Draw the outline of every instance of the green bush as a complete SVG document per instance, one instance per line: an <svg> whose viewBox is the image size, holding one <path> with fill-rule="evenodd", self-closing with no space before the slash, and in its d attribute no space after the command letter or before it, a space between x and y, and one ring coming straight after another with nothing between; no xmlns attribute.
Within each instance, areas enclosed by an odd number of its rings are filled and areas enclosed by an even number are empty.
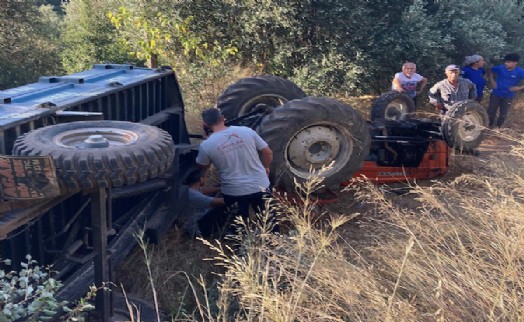
<svg viewBox="0 0 524 322"><path fill-rule="evenodd" d="M2 308L0 312L0 321L13 321L24 318L30 321L43 321L51 319L54 315L61 311L66 302L59 302L55 297L56 291L62 286L61 282L51 277L49 269L44 269L36 264L38 263L29 255L26 255L27 262L21 262L21 271L10 271L0 270L0 307ZM9 259L2 262L8 266L12 263Z"/></svg>

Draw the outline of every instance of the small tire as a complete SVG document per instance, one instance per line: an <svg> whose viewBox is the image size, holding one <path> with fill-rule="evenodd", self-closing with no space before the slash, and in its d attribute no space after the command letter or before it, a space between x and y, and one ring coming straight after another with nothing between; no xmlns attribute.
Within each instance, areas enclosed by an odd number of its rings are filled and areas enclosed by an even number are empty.
<svg viewBox="0 0 524 322"><path fill-rule="evenodd" d="M53 156L58 180L61 187L74 191L100 188L119 187L145 181L159 176L167 172L171 167L174 156L174 146L171 136L166 132L156 127L137 123L118 121L81 121L48 126L24 134L15 141L12 154L23 156ZM96 136L101 136L98 143L86 142Z"/></svg>
<svg viewBox="0 0 524 322"><path fill-rule="evenodd" d="M392 91L384 94L374 101L371 108L371 121L383 119L390 120L401 120L406 118L410 114L415 112L416 108L414 100L409 96L405 94L394 91Z"/></svg>
<svg viewBox="0 0 524 322"><path fill-rule="evenodd" d="M270 171L270 178L274 186L289 191L294 191L295 187L294 178L300 183L308 179L311 168L317 170L334 162L333 166L329 171L325 172L323 184L328 187L339 187L341 183L349 179L361 166L364 159L368 154L371 140L370 133L365 121L358 112L348 105L332 99L325 98L308 97L304 99L291 101L264 118L257 131L273 151L273 160Z"/></svg>
<svg viewBox="0 0 524 322"><path fill-rule="evenodd" d="M483 106L474 100L466 100L456 103L450 108L448 110L442 119L442 133L445 140L449 146L460 151L470 152L481 144L484 137L485 130L488 125L488 116Z"/></svg>
<svg viewBox="0 0 524 322"><path fill-rule="evenodd" d="M259 104L265 104L271 107L276 107L284 105L287 101L306 97L306 94L295 84L289 80L273 75L260 75L241 79L231 85L218 97L217 106L225 117L230 120L246 114L253 110Z"/></svg>

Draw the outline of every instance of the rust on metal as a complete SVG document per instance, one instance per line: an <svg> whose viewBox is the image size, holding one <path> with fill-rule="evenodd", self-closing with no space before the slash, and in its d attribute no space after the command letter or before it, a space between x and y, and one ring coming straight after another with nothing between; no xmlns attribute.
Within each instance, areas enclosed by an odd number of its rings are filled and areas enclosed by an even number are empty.
<svg viewBox="0 0 524 322"><path fill-rule="evenodd" d="M0 196L2 200L28 200L52 198L60 195L60 191L56 176L55 168L51 157L47 156L34 156L30 157L22 156L10 156L0 155Z"/></svg>

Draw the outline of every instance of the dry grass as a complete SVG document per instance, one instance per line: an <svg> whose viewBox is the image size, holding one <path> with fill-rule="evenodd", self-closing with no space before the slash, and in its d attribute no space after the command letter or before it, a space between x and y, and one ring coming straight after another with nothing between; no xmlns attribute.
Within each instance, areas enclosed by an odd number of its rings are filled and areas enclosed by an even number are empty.
<svg viewBox="0 0 524 322"><path fill-rule="evenodd" d="M358 182L351 187L357 200L368 205L366 212L341 217L319 213L305 199L303 205L295 206L282 202L277 205L278 212L288 220L295 229L288 235L272 235L258 225L258 232L245 235L242 240L245 250L239 255L225 250L223 244L206 243L219 254L213 259L227 270L221 276L218 313L214 316L202 316L202 320L273 321L519 321L524 320L524 251L524 179L504 165L492 163L492 176L467 174L446 182L435 182L429 187L412 186L408 196L389 196L386 190L365 181ZM337 233L337 228L343 225L358 225L362 233L356 238L345 239ZM513 154L522 163L524 156L520 144ZM314 181L304 188L309 192L315 185ZM405 207L404 199L409 199L409 208Z"/></svg>

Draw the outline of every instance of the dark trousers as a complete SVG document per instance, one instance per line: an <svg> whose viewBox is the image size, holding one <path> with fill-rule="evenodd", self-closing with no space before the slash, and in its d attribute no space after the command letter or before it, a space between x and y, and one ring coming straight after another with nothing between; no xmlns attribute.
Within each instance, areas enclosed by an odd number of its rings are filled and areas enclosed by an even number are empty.
<svg viewBox="0 0 524 322"><path fill-rule="evenodd" d="M201 236L206 238L211 236L211 235L219 233L223 231L224 227L227 222L227 213L225 207L221 206L222 207L217 207L210 210L198 221L198 225Z"/></svg>
<svg viewBox="0 0 524 322"><path fill-rule="evenodd" d="M490 99L488 109L489 122L489 126L492 127L495 125L498 127L502 126L504 123L507 115L511 107L511 103L514 98L505 98L497 96L492 93ZM499 112L498 119L496 117L497 111Z"/></svg>
<svg viewBox="0 0 524 322"><path fill-rule="evenodd" d="M246 220L249 216L249 212L250 206L256 213L260 213L265 210L266 202L267 198L271 197L271 190L269 187L266 191L254 193L252 194L239 196L223 195L225 204L228 211L233 210L235 215L239 215ZM279 228L275 225L273 231L277 232ZM271 220L274 220L274 214L271 215Z"/></svg>

